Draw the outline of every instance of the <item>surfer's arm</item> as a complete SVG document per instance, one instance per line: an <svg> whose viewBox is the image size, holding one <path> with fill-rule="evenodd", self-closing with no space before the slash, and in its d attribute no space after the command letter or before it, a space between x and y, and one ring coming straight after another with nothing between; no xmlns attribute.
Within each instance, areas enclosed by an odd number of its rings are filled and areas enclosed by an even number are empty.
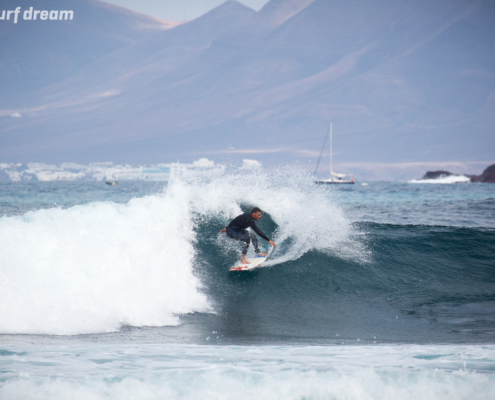
<svg viewBox="0 0 495 400"><path fill-rule="evenodd" d="M270 242L271 241L257 226L253 220L250 225L251 228L261 237L266 240Z"/></svg>
<svg viewBox="0 0 495 400"><path fill-rule="evenodd" d="M225 233L226 232L226 228L223 229L219 231L222 233Z"/></svg>

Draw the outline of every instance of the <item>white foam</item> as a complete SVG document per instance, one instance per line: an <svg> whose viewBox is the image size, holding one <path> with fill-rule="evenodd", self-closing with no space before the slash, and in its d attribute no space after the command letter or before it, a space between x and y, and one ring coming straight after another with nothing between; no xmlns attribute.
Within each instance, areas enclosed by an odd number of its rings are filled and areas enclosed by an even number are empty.
<svg viewBox="0 0 495 400"><path fill-rule="evenodd" d="M99 202L65 209L53 209L30 212L21 217L0 218L0 240L2 247L0 254L0 333L24 333L69 335L74 334L116 331L121 325L146 326L175 325L179 323L177 314L209 310L207 299L199 292L200 282L193 274L194 233L187 203L173 193L160 196L149 196L121 204Z"/></svg>
<svg viewBox="0 0 495 400"><path fill-rule="evenodd" d="M494 346L331 346L326 347L226 346L148 345L90 346L44 346L36 349L30 346L8 347L12 351L22 351L22 355L6 356L0 382L0 398L15 399L150 399L345 399L368 400L423 399L434 400L491 399L495 390L495 376L493 372L495 351Z"/></svg>
<svg viewBox="0 0 495 400"><path fill-rule="evenodd" d="M108 383L102 380L98 380L82 383L46 379L41 382L25 379L7 383L0 390L5 395L4 399L32 399L43 400L72 399L76 400L99 399L114 399L118 400L133 399L206 399L265 399L269 400L278 399L296 400L300 399L371 400L416 400L420 399L437 400L460 400L491 399L495 390L495 384L491 377L470 373L451 374L444 372L423 371L397 375L380 374L372 370L361 369L347 375L336 372L322 372L310 371L298 373L289 371L274 375L265 375L260 373L219 368L194 374L190 372L171 374L171 376L139 379L135 378L125 378L121 381Z"/></svg>
<svg viewBox="0 0 495 400"><path fill-rule="evenodd" d="M472 180L468 177L464 175L451 175L447 176L445 175L441 175L441 176L435 179L422 179L412 180L408 182L411 183L422 183L433 184L431 183L438 184L444 184L463 183L467 183L471 181Z"/></svg>

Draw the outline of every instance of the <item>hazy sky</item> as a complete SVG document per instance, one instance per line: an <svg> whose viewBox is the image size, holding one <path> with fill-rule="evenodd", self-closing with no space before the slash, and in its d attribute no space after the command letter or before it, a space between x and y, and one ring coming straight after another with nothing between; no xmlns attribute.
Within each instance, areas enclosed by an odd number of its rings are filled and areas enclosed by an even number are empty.
<svg viewBox="0 0 495 400"><path fill-rule="evenodd" d="M118 5L157 18L164 20L188 20L196 18L221 4L227 0L105 0L106 2ZM237 0L241 3L257 11L269 0Z"/></svg>

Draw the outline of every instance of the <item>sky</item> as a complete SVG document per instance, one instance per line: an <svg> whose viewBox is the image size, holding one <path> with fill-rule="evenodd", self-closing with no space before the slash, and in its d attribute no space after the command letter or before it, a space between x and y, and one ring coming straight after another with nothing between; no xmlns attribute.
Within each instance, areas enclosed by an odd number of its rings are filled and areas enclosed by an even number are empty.
<svg viewBox="0 0 495 400"><path fill-rule="evenodd" d="M162 20L189 20L194 19L202 15L226 1L227 0L106 0L106 2L121 6ZM237 0L241 3L257 11L263 7L269 0Z"/></svg>

